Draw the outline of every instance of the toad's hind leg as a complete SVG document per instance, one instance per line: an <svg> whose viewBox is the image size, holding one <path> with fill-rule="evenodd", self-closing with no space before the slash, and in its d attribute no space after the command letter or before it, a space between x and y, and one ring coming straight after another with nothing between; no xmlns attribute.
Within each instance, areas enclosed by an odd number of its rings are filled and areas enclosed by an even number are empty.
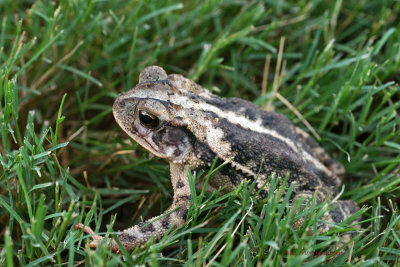
<svg viewBox="0 0 400 267"><path fill-rule="evenodd" d="M344 176L345 172L345 169L343 165L339 162L331 158L319 144L307 133L301 129L297 127L296 128L296 132L298 135L307 146L311 148L311 150L316 158L321 162L333 173L342 180Z"/></svg>
<svg viewBox="0 0 400 267"><path fill-rule="evenodd" d="M190 189L184 166L172 163L170 164L171 170L171 179L174 190L174 196L173 203L170 208L161 215L148 220L125 230L120 234L118 235L118 239L127 251L131 251L136 247L144 244L151 238L158 241L169 229L178 227L184 224L190 204ZM99 246L103 239L103 237L94 234L93 230L89 227L85 227L81 224L77 224L74 229L83 228L86 233L92 235L92 241L90 244L91 249ZM119 247L115 241L108 240L108 242L112 242L112 249L115 253L119 251Z"/></svg>
<svg viewBox="0 0 400 267"><path fill-rule="evenodd" d="M359 208L355 201L349 200L336 200L333 202L327 202L335 206L323 215L321 219L326 222L317 223L317 229L319 233L323 233L328 231L332 226L332 224L337 224L342 222L353 215L355 213L359 211ZM301 198L304 199L303 205L309 201L313 197L313 193L309 191L305 191L299 193L295 195L294 201ZM326 196L327 192L321 188L316 196L316 203L321 204ZM293 224L295 229L299 229L303 224L306 218L302 217ZM345 243L350 240L350 234L346 234L341 237L341 243ZM351 224L357 223L359 219L355 219Z"/></svg>

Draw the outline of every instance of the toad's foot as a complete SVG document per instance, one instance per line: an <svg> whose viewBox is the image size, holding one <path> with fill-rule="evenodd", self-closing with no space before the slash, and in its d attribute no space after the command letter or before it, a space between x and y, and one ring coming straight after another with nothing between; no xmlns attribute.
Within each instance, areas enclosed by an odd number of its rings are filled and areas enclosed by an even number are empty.
<svg viewBox="0 0 400 267"><path fill-rule="evenodd" d="M104 238L104 237L97 235L89 226L85 226L81 223L79 223L74 226L74 228L75 230L82 229L86 234L91 235L92 240L94 240L89 243L90 248L95 248L99 247ZM109 242L112 242L112 250L114 253L118 253L120 249L115 241L109 238L106 243L107 245L111 243Z"/></svg>

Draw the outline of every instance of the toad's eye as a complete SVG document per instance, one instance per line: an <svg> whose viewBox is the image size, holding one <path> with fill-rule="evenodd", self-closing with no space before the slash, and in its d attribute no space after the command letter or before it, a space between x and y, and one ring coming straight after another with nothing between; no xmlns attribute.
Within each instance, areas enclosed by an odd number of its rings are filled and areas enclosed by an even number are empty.
<svg viewBox="0 0 400 267"><path fill-rule="evenodd" d="M140 110L138 111L139 115L139 119L142 125L148 128L152 129L156 127L160 124L160 121L158 117L144 110Z"/></svg>

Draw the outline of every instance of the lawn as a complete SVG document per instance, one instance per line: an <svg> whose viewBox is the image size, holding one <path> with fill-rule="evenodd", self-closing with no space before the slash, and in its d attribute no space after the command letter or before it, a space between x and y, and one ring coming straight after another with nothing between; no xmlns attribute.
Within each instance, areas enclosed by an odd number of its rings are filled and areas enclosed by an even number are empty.
<svg viewBox="0 0 400 267"><path fill-rule="evenodd" d="M0 250L0 266L130 266L134 265L213 266L318 266L322 265L395 266L400 255L400 215L398 208L400 197L400 25L400 2L387 0L309 1L242 1L238 0L214 1L69 0L51 1L0 0ZM353 199L362 208L357 228L348 221L335 225L326 234L312 231L330 205L314 205L308 210L288 201L294 185L284 184L275 188L277 178L271 177L269 199L259 199L251 195L248 186L243 186L228 194L197 192L193 198L186 225L170 232L159 241L151 241L129 254L113 255L105 245L95 250L88 249L89 236L72 228L79 222L89 225L98 233L112 237L119 231L165 211L171 203L173 194L167 161L153 157L121 131L113 118L111 106L118 94L137 85L139 72L148 65L160 65L169 73L182 74L221 96L243 98L265 108L286 115L293 123L309 133L330 155L344 164L346 169L342 199ZM291 224L301 217L307 218L303 226L296 231ZM346 233L352 233L352 239L345 245L339 239ZM197 177L188 176L193 186Z"/></svg>

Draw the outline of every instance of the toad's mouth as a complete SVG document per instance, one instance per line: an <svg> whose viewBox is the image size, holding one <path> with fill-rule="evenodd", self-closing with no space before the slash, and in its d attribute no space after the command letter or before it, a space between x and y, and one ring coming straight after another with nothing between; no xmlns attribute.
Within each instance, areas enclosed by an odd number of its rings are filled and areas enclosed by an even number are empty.
<svg viewBox="0 0 400 267"><path fill-rule="evenodd" d="M166 158L165 155L164 155L160 153L154 148L152 144L146 141L146 140L135 135L127 132L128 135L137 143L145 149L151 154L154 156L156 156L162 158ZM126 132L125 129L124 131Z"/></svg>
<svg viewBox="0 0 400 267"><path fill-rule="evenodd" d="M122 130L132 139L142 147L148 151L152 156L155 156L160 158L164 158L170 160L167 156L157 151L151 143L147 141L143 138L137 135L136 135L130 131L129 131L123 127L117 120L117 122Z"/></svg>
<svg viewBox="0 0 400 267"><path fill-rule="evenodd" d="M122 123L119 122L117 118L116 120L121 129L132 139L142 147L148 151L148 152L154 156L156 156L162 158L166 158L165 155L162 154L155 149L152 143L149 142L144 138L132 132L132 131L125 128Z"/></svg>

